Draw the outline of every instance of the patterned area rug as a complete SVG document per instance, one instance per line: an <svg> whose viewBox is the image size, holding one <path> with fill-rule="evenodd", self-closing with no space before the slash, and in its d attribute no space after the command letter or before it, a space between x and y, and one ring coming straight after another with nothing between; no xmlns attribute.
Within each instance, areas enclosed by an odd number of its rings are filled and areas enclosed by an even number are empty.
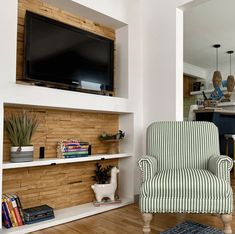
<svg viewBox="0 0 235 234"><path fill-rule="evenodd" d="M186 222L179 224L172 228L167 230L167 231L162 232L159 234L223 234L223 231L212 227L194 222L190 221L186 221Z"/></svg>

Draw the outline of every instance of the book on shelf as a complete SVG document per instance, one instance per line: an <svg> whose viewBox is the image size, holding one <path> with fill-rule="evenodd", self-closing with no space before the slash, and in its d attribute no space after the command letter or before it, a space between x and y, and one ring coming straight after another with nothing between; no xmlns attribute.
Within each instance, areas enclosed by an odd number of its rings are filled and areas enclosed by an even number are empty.
<svg viewBox="0 0 235 234"><path fill-rule="evenodd" d="M15 200L16 201L19 212L22 222L22 224L25 224L24 219L23 211L20 199L17 195L14 194L12 195Z"/></svg>
<svg viewBox="0 0 235 234"><path fill-rule="evenodd" d="M18 195L14 194L3 194L2 199L2 223L5 228L9 228L14 227L21 226L25 224L30 224L54 218L54 213L53 208L47 205L43 205L35 207L24 209L22 209L22 207L20 199Z"/></svg>
<svg viewBox="0 0 235 234"><path fill-rule="evenodd" d="M89 154L80 155L82 154L78 155L66 155L62 157L65 158L76 158L87 157L88 155Z"/></svg>
<svg viewBox="0 0 235 234"><path fill-rule="evenodd" d="M45 205L38 206L26 209L23 210L25 222L27 224L32 224L32 223L44 221L49 219L53 219L55 217L54 214L53 208L45 204Z"/></svg>
<svg viewBox="0 0 235 234"><path fill-rule="evenodd" d="M13 227L19 226L17 222L17 221L14 210L12 204L11 200L8 196L4 195L3 194L3 199L4 199L8 207L9 211L12 224Z"/></svg>
<svg viewBox="0 0 235 234"><path fill-rule="evenodd" d="M84 157L88 156L89 143L87 142L80 142L82 141L71 139L73 140L65 140L58 142L57 147L57 157L60 158L69 158Z"/></svg>
<svg viewBox="0 0 235 234"><path fill-rule="evenodd" d="M20 200L18 196L13 194L3 194L2 199L2 217L3 225L7 228L19 226L22 226L24 223L22 208Z"/></svg>
<svg viewBox="0 0 235 234"><path fill-rule="evenodd" d="M2 198L2 221L3 221L2 223L4 227L8 228L12 227L12 222L11 224L10 216L8 210L6 206L6 204L3 200Z"/></svg>
<svg viewBox="0 0 235 234"><path fill-rule="evenodd" d="M7 198L8 196L11 201L14 213L16 218L17 224L18 226L22 226L23 225L22 220L20 215L19 210L17 206L16 200L14 198L11 194L6 194Z"/></svg>

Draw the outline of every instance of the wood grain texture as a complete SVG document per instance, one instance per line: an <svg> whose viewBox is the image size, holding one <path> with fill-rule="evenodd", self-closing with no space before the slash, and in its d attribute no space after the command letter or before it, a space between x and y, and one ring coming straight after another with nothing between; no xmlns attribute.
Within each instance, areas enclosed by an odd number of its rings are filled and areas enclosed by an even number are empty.
<svg viewBox="0 0 235 234"><path fill-rule="evenodd" d="M134 204L128 206L111 211L65 224L61 225L35 232L32 234L60 234L64 233L77 234L137 234L142 234L143 223L141 214L139 210L138 204ZM199 223L222 229L223 225L219 215L203 214L155 214L151 223L151 234L158 234L174 226L187 220L191 220ZM235 180L232 178L232 185L234 191L235 189ZM235 222L232 222L232 231L235 232ZM233 212L233 214L233 220L235 217ZM235 205L235 198L234 200L234 207Z"/></svg>
<svg viewBox="0 0 235 234"><path fill-rule="evenodd" d="M23 208L27 208L44 204L47 204L55 209L60 209L90 202L95 200L94 194L90 186L95 183L92 177L96 168L95 164L97 161L92 162L88 162L56 165L38 167L23 168L4 170L3 173L3 193L18 193L21 200ZM118 166L118 160L116 159L110 160L98 161L98 162L104 166L111 165Z"/></svg>
<svg viewBox="0 0 235 234"><path fill-rule="evenodd" d="M17 42L17 58L16 79L20 81L23 77L23 67L24 45L23 47L24 39L24 22L26 10L48 17L53 19L76 27L105 37L110 39L115 40L115 31L112 29L102 25L100 25L88 19L86 19L76 15L74 15L61 9L44 2L40 0L18 0L18 19Z"/></svg>
<svg viewBox="0 0 235 234"><path fill-rule="evenodd" d="M39 125L37 130L33 136L31 143L34 145L34 159L39 158L39 149L41 146L45 147L45 158L55 158L57 154L56 155L57 142L67 139L77 139L81 141L85 141L89 142L92 146L92 154L104 154L108 152L110 145L98 139L99 135L103 132L112 133L116 133L119 128L119 115L115 114L97 113L89 112L69 111L49 109L45 109L14 107L10 107L8 106L4 108L4 116L6 117L11 113L20 111L25 110L31 113L36 116L39 122ZM8 161L10 158L10 150L11 144L7 134L6 129L4 129L4 150L3 155L4 161ZM116 147L115 149L118 153L118 147L119 143L117 142L115 143Z"/></svg>
<svg viewBox="0 0 235 234"><path fill-rule="evenodd" d="M75 163L50 166L12 169L3 171L3 193L18 193L22 201L24 208L35 206L42 204L47 204L56 209L68 207L90 202L94 199L93 192L90 187L94 182L91 177L94 173L96 160L93 162ZM39 146L45 146L45 158L55 158L56 154L57 142L63 139L77 139L83 141L88 141L92 146L92 154L97 154L106 153L109 149L109 145L99 140L98 137L103 131L114 133L118 131L119 121L119 116L114 114L95 113L89 112L68 111L51 109L25 108L14 106L4 106L4 115L5 117L11 113L18 112L24 110L36 116L39 123L38 129L32 139L31 143L35 146L34 157L35 159L39 157ZM10 150L11 144L4 128L4 160L8 161L10 157ZM101 164L108 165L112 165L117 166L119 160L106 160ZM115 148L118 152L118 141Z"/></svg>

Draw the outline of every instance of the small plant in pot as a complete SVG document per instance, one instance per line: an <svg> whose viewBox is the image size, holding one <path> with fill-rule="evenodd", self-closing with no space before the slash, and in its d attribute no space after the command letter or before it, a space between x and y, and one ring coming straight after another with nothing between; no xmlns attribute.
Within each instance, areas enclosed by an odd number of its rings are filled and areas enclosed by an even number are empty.
<svg viewBox="0 0 235 234"><path fill-rule="evenodd" d="M92 176L93 178L96 182L97 183L91 186L91 187L93 190L94 191L97 202L101 202L103 198L104 199L109 198L110 201L114 201L115 199L115 193L117 186L117 175L119 172L119 170L117 168L110 165L106 167L102 167L99 163L96 163L96 165L95 176Z"/></svg>
<svg viewBox="0 0 235 234"><path fill-rule="evenodd" d="M30 144L32 136L36 130L38 125L38 122L35 116L30 114L25 111L21 111L23 112L15 113L11 113L9 116L5 117L5 126L10 140L12 144L11 151L11 162L25 162L32 161L33 159L33 155L34 149L33 145Z"/></svg>
<svg viewBox="0 0 235 234"><path fill-rule="evenodd" d="M101 167L103 166L98 163L96 163L96 165L95 176L92 176L92 177L97 184L108 184L110 179L110 173L112 167L114 167L110 165L106 167Z"/></svg>

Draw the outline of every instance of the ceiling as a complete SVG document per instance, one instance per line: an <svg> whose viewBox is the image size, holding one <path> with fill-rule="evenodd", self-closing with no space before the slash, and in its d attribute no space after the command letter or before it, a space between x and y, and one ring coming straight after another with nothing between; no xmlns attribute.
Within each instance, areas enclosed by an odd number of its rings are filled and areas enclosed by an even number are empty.
<svg viewBox="0 0 235 234"><path fill-rule="evenodd" d="M215 44L221 44L221 48L219 50L219 67L224 65L229 64L229 56L225 51L231 50L235 50L235 0L208 0L208 1L200 5L193 8L189 9L184 12L184 61L193 65L208 69L215 68L216 64L216 50L212 46ZM232 63L235 64L235 52L232 57Z"/></svg>

